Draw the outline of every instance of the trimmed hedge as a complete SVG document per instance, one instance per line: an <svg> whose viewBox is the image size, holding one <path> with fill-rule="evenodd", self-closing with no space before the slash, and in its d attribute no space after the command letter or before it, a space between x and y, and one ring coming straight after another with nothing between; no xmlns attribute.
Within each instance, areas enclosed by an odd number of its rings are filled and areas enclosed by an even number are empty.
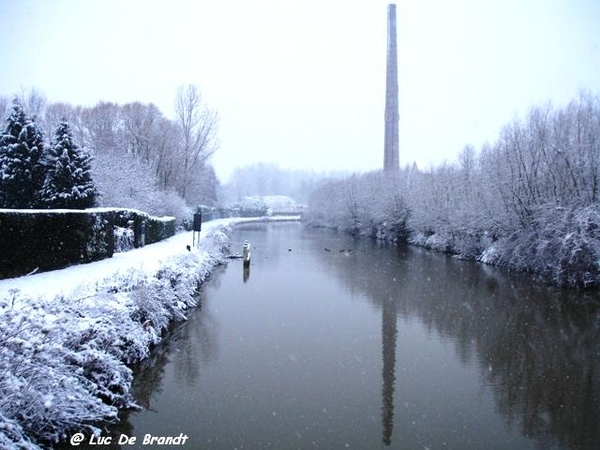
<svg viewBox="0 0 600 450"><path fill-rule="evenodd" d="M114 237L113 230L115 226L127 227L132 220L136 247L141 245L141 234L142 222L146 227L145 245L157 242L175 234L175 218L156 218L140 211L132 210L99 208L86 210L0 210L0 279L24 275L34 271L48 271L62 268L75 264L86 263L112 257L114 250Z"/></svg>
<svg viewBox="0 0 600 450"><path fill-rule="evenodd" d="M132 209L111 209L114 214L113 225L125 228L130 227L130 222L134 232L134 247L138 247L142 244L141 237L142 224L145 224L145 244L148 245L165 239L174 235L176 230L176 219L172 217L164 217L160 218L151 216L144 212Z"/></svg>
<svg viewBox="0 0 600 450"><path fill-rule="evenodd" d="M5 210L0 213L0 277L5 278L23 275L35 270L44 271L65 267L74 264L91 262L111 257L114 251L114 241L110 217L110 213L101 212L95 213L71 210Z"/></svg>

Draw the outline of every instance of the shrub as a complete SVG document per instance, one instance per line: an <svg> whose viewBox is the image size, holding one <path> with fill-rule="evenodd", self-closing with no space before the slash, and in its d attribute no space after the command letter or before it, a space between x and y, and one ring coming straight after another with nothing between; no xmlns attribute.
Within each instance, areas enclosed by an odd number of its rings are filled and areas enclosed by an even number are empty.
<svg viewBox="0 0 600 450"><path fill-rule="evenodd" d="M111 257L114 251L114 239L110 213L98 211L94 212L63 210L6 210L0 212L0 246L3 250L0 254L0 278L22 275L36 270L43 271L52 270L79 263L86 263Z"/></svg>
<svg viewBox="0 0 600 450"><path fill-rule="evenodd" d="M121 239L118 229L133 229L123 239L130 239L133 232L133 246L138 247L141 243L141 226L144 222L146 226L145 244L152 244L174 235L176 226L175 219L171 217L157 218L137 210L121 209L90 209L85 211L69 210L0 210L0 278L5 278L23 275L35 271L44 271L60 269L74 264L86 263L112 257L115 250L115 230L117 230L117 238ZM124 241L119 240L119 249L123 250Z"/></svg>
<svg viewBox="0 0 600 450"><path fill-rule="evenodd" d="M266 216L269 209L266 203L260 199L256 197L246 197L240 202L233 204L228 207L232 212L232 216L243 217L259 217Z"/></svg>
<svg viewBox="0 0 600 450"><path fill-rule="evenodd" d="M505 238L500 239L485 250L479 259L483 262L503 266L512 269L531 272L552 280L556 284L569 286L588 287L600 284L600 211L596 205L577 209L563 208L540 208L536 213L536 226L524 231L515 232Z"/></svg>
<svg viewBox="0 0 600 450"><path fill-rule="evenodd" d="M160 218L151 216L144 212L133 209L113 209L112 212L114 214L113 221L114 226L125 228L132 228L134 235L134 247L138 248L141 244L141 236L142 224L145 224L146 228L145 244L151 244L165 239L174 235L176 230L176 220L172 217L164 217Z"/></svg>
<svg viewBox="0 0 600 450"><path fill-rule="evenodd" d="M113 230L114 235L115 249L115 253L128 251L134 248L134 242L135 236L132 228L126 227L128 228L123 227L115 226Z"/></svg>

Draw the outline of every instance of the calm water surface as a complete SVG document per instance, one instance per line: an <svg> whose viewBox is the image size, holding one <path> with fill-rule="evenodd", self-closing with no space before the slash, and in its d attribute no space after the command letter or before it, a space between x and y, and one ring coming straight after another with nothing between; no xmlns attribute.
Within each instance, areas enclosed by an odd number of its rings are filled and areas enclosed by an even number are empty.
<svg viewBox="0 0 600 450"><path fill-rule="evenodd" d="M456 260L411 247L400 248L294 224L256 224L237 227L232 237L234 251L241 251L244 239L252 243L252 265L246 274L239 259L216 271L201 293L202 307L190 314L189 322L179 325L152 358L138 368L134 389L136 400L146 409L123 415L124 422L111 433L125 433L141 440L144 434L175 436L182 432L190 437L184 448L203 449L441 449L587 449L600 448L600 369L599 301L597 296L536 286L528 277L508 276L486 266Z"/></svg>

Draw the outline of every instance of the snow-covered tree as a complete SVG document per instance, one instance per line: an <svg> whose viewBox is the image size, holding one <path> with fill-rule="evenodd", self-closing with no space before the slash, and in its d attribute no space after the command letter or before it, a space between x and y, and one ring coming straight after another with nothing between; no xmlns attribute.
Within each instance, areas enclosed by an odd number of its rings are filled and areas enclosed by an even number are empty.
<svg viewBox="0 0 600 450"><path fill-rule="evenodd" d="M19 101L23 108L27 116L39 123L43 121L47 105L47 100L45 94L34 87L27 89L22 88L18 97Z"/></svg>
<svg viewBox="0 0 600 450"><path fill-rule="evenodd" d="M30 118L26 116L19 101L15 98L5 122L5 127L0 138L0 207L7 208L32 208L40 206L40 191L43 185L45 177L44 152L46 151L42 129Z"/></svg>
<svg viewBox="0 0 600 450"><path fill-rule="evenodd" d="M165 117L155 105L136 103L121 105L109 102L101 102L92 107L73 106L65 103L48 103L42 92L32 89L17 94L18 111L12 109L7 99L0 96L0 113L5 117L4 110L10 118L6 123L6 133L0 125L0 137L5 137L1 173L4 180L0 187L0 207L25 208L51 206L46 197L42 200L40 196L49 167L46 163L52 158L38 157L34 163L29 155L31 148L51 147L31 144L7 148L9 144L20 142L19 135L24 128L23 138L37 138L43 143L43 135L50 136L64 118L69 123L72 139L93 156L91 171L98 194L97 201L101 206L118 206L139 208L152 213L159 211L175 211L178 218L192 206L217 203L219 182L208 159L218 147L216 112L208 108L195 87L189 86L178 91L175 121ZM33 190L13 186L19 164L28 168L28 175L34 175L38 182ZM23 193L22 197L28 201L15 200L10 192ZM52 165L57 161L54 153Z"/></svg>
<svg viewBox="0 0 600 450"><path fill-rule="evenodd" d="M74 141L69 122L63 121L56 129L46 163L47 167L47 176L42 191L41 196L46 207L58 208L84 209L94 205L96 201L97 191L91 176L91 158L87 151L77 145Z"/></svg>
<svg viewBox="0 0 600 450"><path fill-rule="evenodd" d="M180 156L181 160L179 170L181 174L177 188L183 198L190 204L197 203L199 199L193 197L189 190L189 186L195 177L200 175L203 167L218 148L217 130L218 126L218 116L216 112L208 107L203 100L199 89L192 85L180 86L177 92L175 104L175 111L181 134Z"/></svg>
<svg viewBox="0 0 600 450"><path fill-rule="evenodd" d="M93 172L101 198L101 206L116 207L136 208L153 214L152 205L156 200L158 188L152 173L144 163L133 155L119 152L115 150L95 149L92 165Z"/></svg>
<svg viewBox="0 0 600 450"><path fill-rule="evenodd" d="M83 140L76 130L76 122L78 118L76 112L76 108L67 103L61 102L56 103L51 103L46 107L44 117L44 130L47 136L51 136L61 122L67 120L71 126L74 135L77 142L84 146L84 142Z"/></svg>
<svg viewBox="0 0 600 450"><path fill-rule="evenodd" d="M290 197L300 203L306 203L311 193L331 178L341 178L347 176L347 173L329 173L295 169L285 169L271 163L260 162L235 169L232 174L228 183L223 186L223 196L228 203L239 202L244 197L256 195L260 196L281 195Z"/></svg>

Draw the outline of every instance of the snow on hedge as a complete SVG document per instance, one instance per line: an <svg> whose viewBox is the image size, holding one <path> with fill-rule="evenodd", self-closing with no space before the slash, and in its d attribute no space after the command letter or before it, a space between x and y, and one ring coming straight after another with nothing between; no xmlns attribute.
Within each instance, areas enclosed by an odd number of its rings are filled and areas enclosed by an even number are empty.
<svg viewBox="0 0 600 450"><path fill-rule="evenodd" d="M146 358L151 346L159 342L170 320L184 320L188 309L196 305L195 290L214 266L223 261L228 245L225 226L212 226L204 236L199 251L178 251L156 264L134 265L125 270L115 271L100 281L92 279L85 289L64 289L56 295L37 296L32 294L36 290L24 288L36 283L35 276L29 281L5 290L9 283L0 286L0 372L0 448L38 449L38 445L64 440L71 432L100 432L95 426L99 421L115 421L120 408L135 407L130 392L132 373L126 364ZM89 267L65 269L71 273L77 270L89 272ZM140 248L140 259L146 256Z"/></svg>

